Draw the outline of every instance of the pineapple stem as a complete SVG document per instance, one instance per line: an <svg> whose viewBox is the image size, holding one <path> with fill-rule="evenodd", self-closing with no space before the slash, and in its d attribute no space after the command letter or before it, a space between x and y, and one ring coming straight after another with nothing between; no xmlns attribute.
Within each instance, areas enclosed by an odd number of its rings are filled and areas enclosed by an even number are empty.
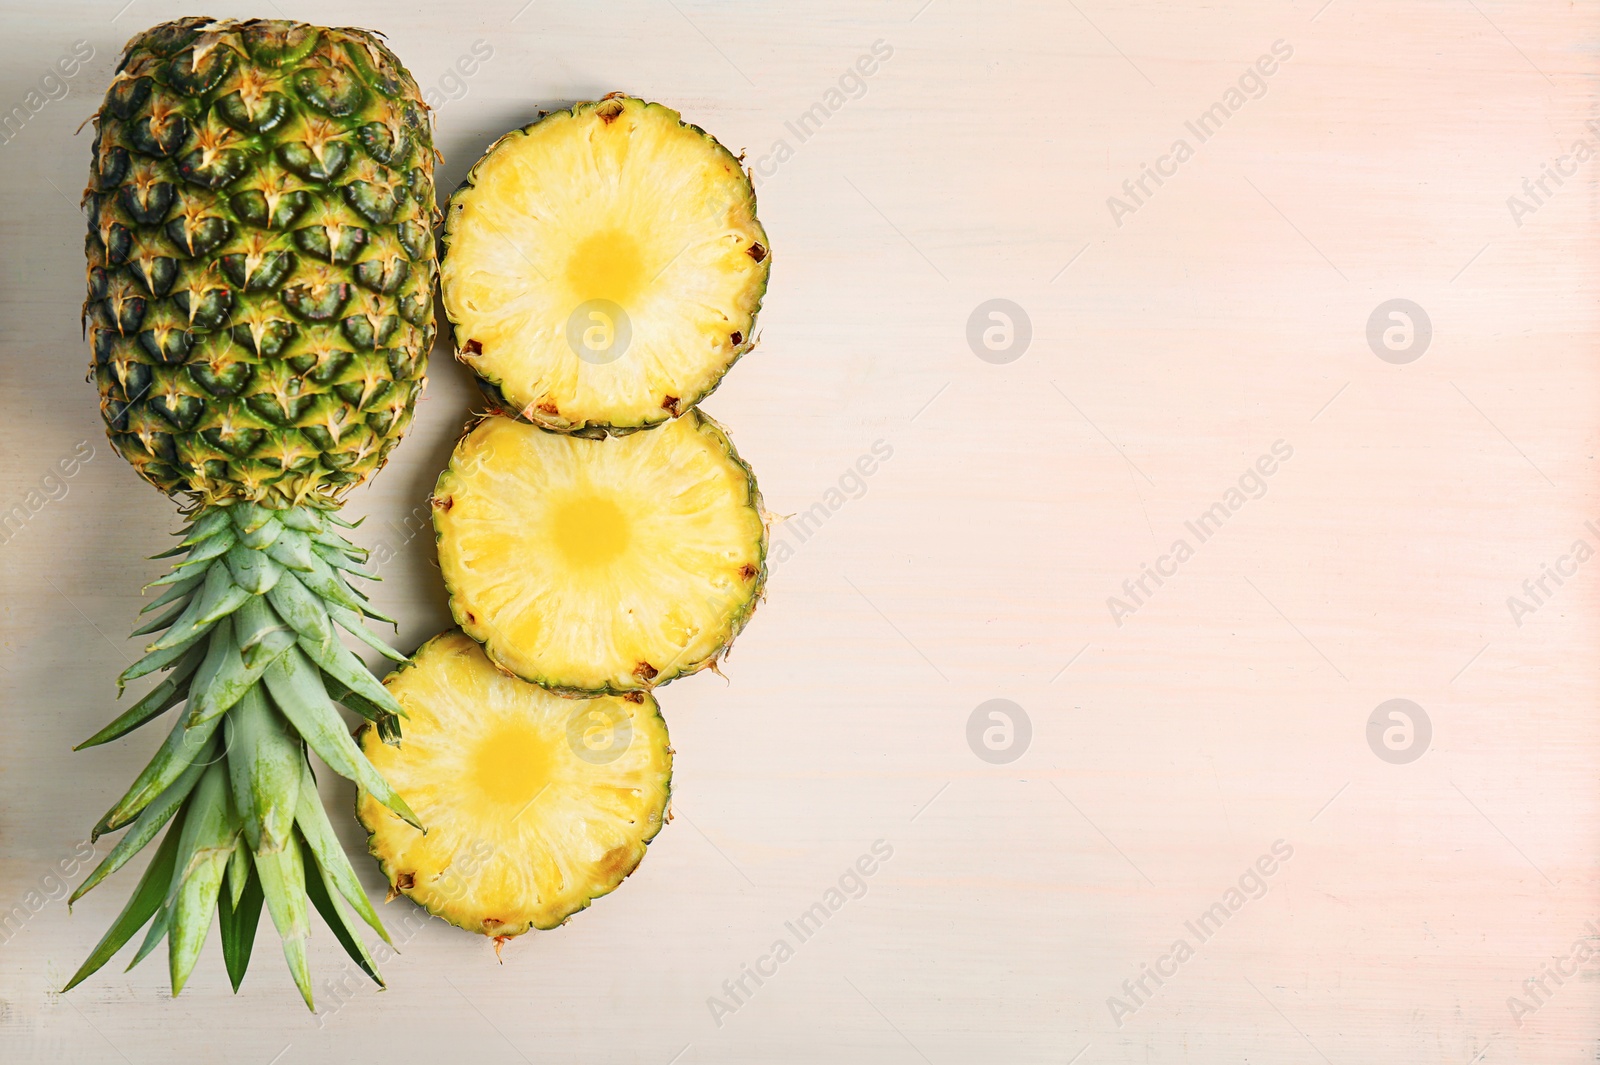
<svg viewBox="0 0 1600 1065"><path fill-rule="evenodd" d="M305 506L274 509L248 503L213 504L197 511L183 534L184 555L161 585L184 588L167 614L139 631L156 633L144 657L124 672L118 684L164 669L168 673L150 693L81 747L118 738L184 704L164 744L127 792L96 826L96 834L134 826L73 894L73 902L116 871L166 828L161 862L152 865L127 908L68 985L68 990L104 965L136 932L154 920L134 964L168 936L171 943L171 979L174 996L189 977L214 914L222 914L224 951L235 990L248 963L253 931L239 926L247 913L259 920L260 898L241 910L245 876L258 876L267 906L285 941L285 955L308 1006L314 1009L303 948L309 899L353 958L382 986L350 911L388 938L333 834L310 773L307 748L420 829L416 817L358 749L333 704L338 701L375 723L383 741L398 745L403 708L337 635L342 628L394 659L404 660L364 628L364 619L379 617L349 581L355 576L377 579L354 566L366 556L339 532L352 526L325 510ZM235 852L254 858L250 865L234 859ZM301 838L308 841L301 875Z"/></svg>

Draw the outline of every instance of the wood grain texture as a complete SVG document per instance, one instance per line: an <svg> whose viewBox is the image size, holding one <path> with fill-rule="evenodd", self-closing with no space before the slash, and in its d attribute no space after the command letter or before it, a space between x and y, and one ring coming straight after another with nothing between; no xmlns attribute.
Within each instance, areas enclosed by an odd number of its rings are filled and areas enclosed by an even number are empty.
<svg viewBox="0 0 1600 1065"><path fill-rule="evenodd" d="M381 29L425 87L436 89L445 190L498 134L550 106L622 89L673 105L756 165L774 263L759 345L707 404L756 471L771 510L791 515L765 603L726 668L661 690L676 752L676 816L626 885L560 930L512 943L499 966L489 946L393 902L384 910L404 953L383 966L391 991L362 986L325 930L311 943L322 1015L305 1014L266 930L241 995L232 997L214 945L176 1002L159 961L55 995L123 902L131 869L68 912L53 874L154 746L147 735L76 755L68 748L108 720L142 584L157 575L174 512L104 444L78 326L88 117L128 35L191 10L157 1L10 3L0 52L0 108L22 103L55 58L86 39L96 58L0 148L1 509L56 494L0 545L5 743L0 746L0 917L23 910L0 937L0 1061L678 1061L1575 1063L1596 1054L1599 962L1567 963L1577 942L1598 947L1597 560L1586 561L1519 620L1507 602L1582 539L1597 549L1596 157L1515 213L1507 201L1580 142L1600 149L1593 6L1497 2L925 3L720 4L710 2L210 5L215 16L272 15ZM362 543L395 551L376 596L412 648L448 623L425 521L427 494L475 400L466 373L439 350L415 430L380 477L351 500ZM1420 704L1433 730L1422 758L1391 765L1368 748L1367 718L1392 697ZM1365 335L1374 308L1401 297L1426 309L1432 341L1415 362L1382 361ZM1033 336L1015 362L984 362L968 344L968 316L992 298L1024 307ZM1032 736L1020 758L995 765L968 747L969 717L995 697L1024 708ZM882 839L893 853L805 942L787 928ZM1280 441L1293 450L1205 542L1186 529ZM1107 602L1183 537L1194 551L1118 622ZM1125 211L1107 205L1182 138L1193 152ZM1291 51L1252 97L1229 110L1227 90L1279 40ZM1278 840L1293 851L1234 912L1226 894ZM794 954L735 1001L724 988L783 938ZM322 774L346 847L362 848L348 787ZM61 492L44 477L82 441L96 450ZM1122 988L1148 964L1173 972L1140 1003ZM1185 926L1220 901L1229 917L1205 942ZM1574 974L1533 997L1522 984L1559 960ZM449 72L482 39L494 56L458 83ZM880 40L892 51L868 77L840 80ZM1227 116L1203 143L1186 126L1220 101ZM849 472L877 441L891 453L859 480ZM1193 957L1161 961L1184 938Z"/></svg>

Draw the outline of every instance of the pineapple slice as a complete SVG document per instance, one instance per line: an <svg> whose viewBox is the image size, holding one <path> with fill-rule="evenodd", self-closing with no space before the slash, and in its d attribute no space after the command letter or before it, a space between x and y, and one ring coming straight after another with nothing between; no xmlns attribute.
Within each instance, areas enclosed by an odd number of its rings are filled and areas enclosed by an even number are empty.
<svg viewBox="0 0 1600 1065"><path fill-rule="evenodd" d="M738 160L709 135L663 106L616 95L549 115L494 142L449 202L441 290L459 354L501 409L552 430L600 435L652 427L694 406L715 388L728 368L752 346L752 329L765 291L770 264L766 235L756 217L754 188Z"/></svg>
<svg viewBox="0 0 1600 1065"><path fill-rule="evenodd" d="M434 490L433 509L440 563L455 620L498 664L525 679L566 694L591 695L646 690L714 664L745 624L764 585L767 536L757 483L718 424L696 410L652 432L596 440L553 433L504 417L488 417L462 438Z"/></svg>
<svg viewBox="0 0 1600 1065"><path fill-rule="evenodd" d="M388 746L371 726L361 736L362 750L429 827L425 836L364 790L358 795L357 812L391 888L456 926L499 939L555 927L613 889L636 868L662 824L669 796L672 753L656 700L642 693L582 700L561 697L498 671L472 639L453 629L429 641L384 683L408 713L402 746Z"/></svg>

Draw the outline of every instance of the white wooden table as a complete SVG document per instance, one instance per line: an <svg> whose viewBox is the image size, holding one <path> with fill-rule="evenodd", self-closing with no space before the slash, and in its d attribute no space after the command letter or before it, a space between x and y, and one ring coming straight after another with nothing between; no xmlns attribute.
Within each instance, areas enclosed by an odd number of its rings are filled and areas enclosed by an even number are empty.
<svg viewBox="0 0 1600 1065"><path fill-rule="evenodd" d="M493 137L552 106L621 89L660 100L749 155L776 257L760 345L708 403L753 466L781 526L770 595L727 667L662 690L677 755L675 817L629 882L564 928L493 949L397 901L385 911L404 952L384 965L390 991L357 982L331 935L313 938L320 1016L305 1013L265 928L243 993L232 996L214 946L176 1002L159 958L124 976L116 963L66 998L55 994L124 901L132 870L67 912L55 867L84 857L84 833L151 753L149 734L78 755L68 749L108 719L134 616L175 515L104 443L81 340L83 132L127 36L195 8L154 0L6 4L0 107L19 106L79 40L94 56L1 146L0 511L22 503L28 520L4 538L0 866L0 1060L8 1062L970 1062L1579 1063L1596 1055L1600 930L1597 664L1600 564L1570 553L1599 548L1596 182L1600 137L1593 6L1513 2L929 3L496 2L208 4L214 16L274 15L379 28L436 98L447 190ZM415 535L429 488L475 400L466 373L439 352L414 432L379 479L351 499L365 545L395 551L376 595L412 647L448 624L429 535ZM351 788L323 773L327 802L348 810ZM1411 700L1410 717L1368 721L1390 699ZM80 446L94 453L65 479L50 472ZM820 901L821 930L788 926ZM487 46L470 78L450 71Z"/></svg>

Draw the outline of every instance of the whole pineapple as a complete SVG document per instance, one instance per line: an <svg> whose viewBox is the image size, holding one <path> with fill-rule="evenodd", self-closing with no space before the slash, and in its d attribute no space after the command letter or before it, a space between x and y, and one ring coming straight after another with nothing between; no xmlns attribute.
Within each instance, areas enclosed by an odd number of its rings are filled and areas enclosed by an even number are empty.
<svg viewBox="0 0 1600 1065"><path fill-rule="evenodd" d="M114 444L145 478L168 493L188 492L205 504L240 498L276 506L331 503L378 468L410 422L433 337L432 295L436 272L431 229L435 214L430 127L415 82L374 33L277 21L226 22L191 17L157 27L131 40L99 114L89 189L89 295L85 305L104 417Z"/></svg>
<svg viewBox="0 0 1600 1065"><path fill-rule="evenodd" d="M364 628L363 617L379 617L350 585L366 554L343 538L335 511L344 493L376 471L410 424L433 337L435 203L431 128L415 81L373 32L278 21L187 18L153 28L131 39L95 123L94 159L85 201L89 213L87 331L110 440L146 480L188 504L192 520L173 554L186 553L147 609L170 608L138 633L161 633L121 681L168 669L165 679L85 746L119 737L181 703L181 714L156 757L94 831L130 830L75 894L79 898L171 825L125 911L68 987L90 975L148 922L138 960L168 937L173 994L189 976L214 913L220 914L225 961L236 989L243 976L263 903L273 918L298 987L312 1004L305 952L308 898L370 976L379 979L346 906L384 934L318 802L305 747L414 824L415 818L356 746L330 697L374 720L383 739L398 742L400 706L340 641L341 628L399 660Z"/></svg>

